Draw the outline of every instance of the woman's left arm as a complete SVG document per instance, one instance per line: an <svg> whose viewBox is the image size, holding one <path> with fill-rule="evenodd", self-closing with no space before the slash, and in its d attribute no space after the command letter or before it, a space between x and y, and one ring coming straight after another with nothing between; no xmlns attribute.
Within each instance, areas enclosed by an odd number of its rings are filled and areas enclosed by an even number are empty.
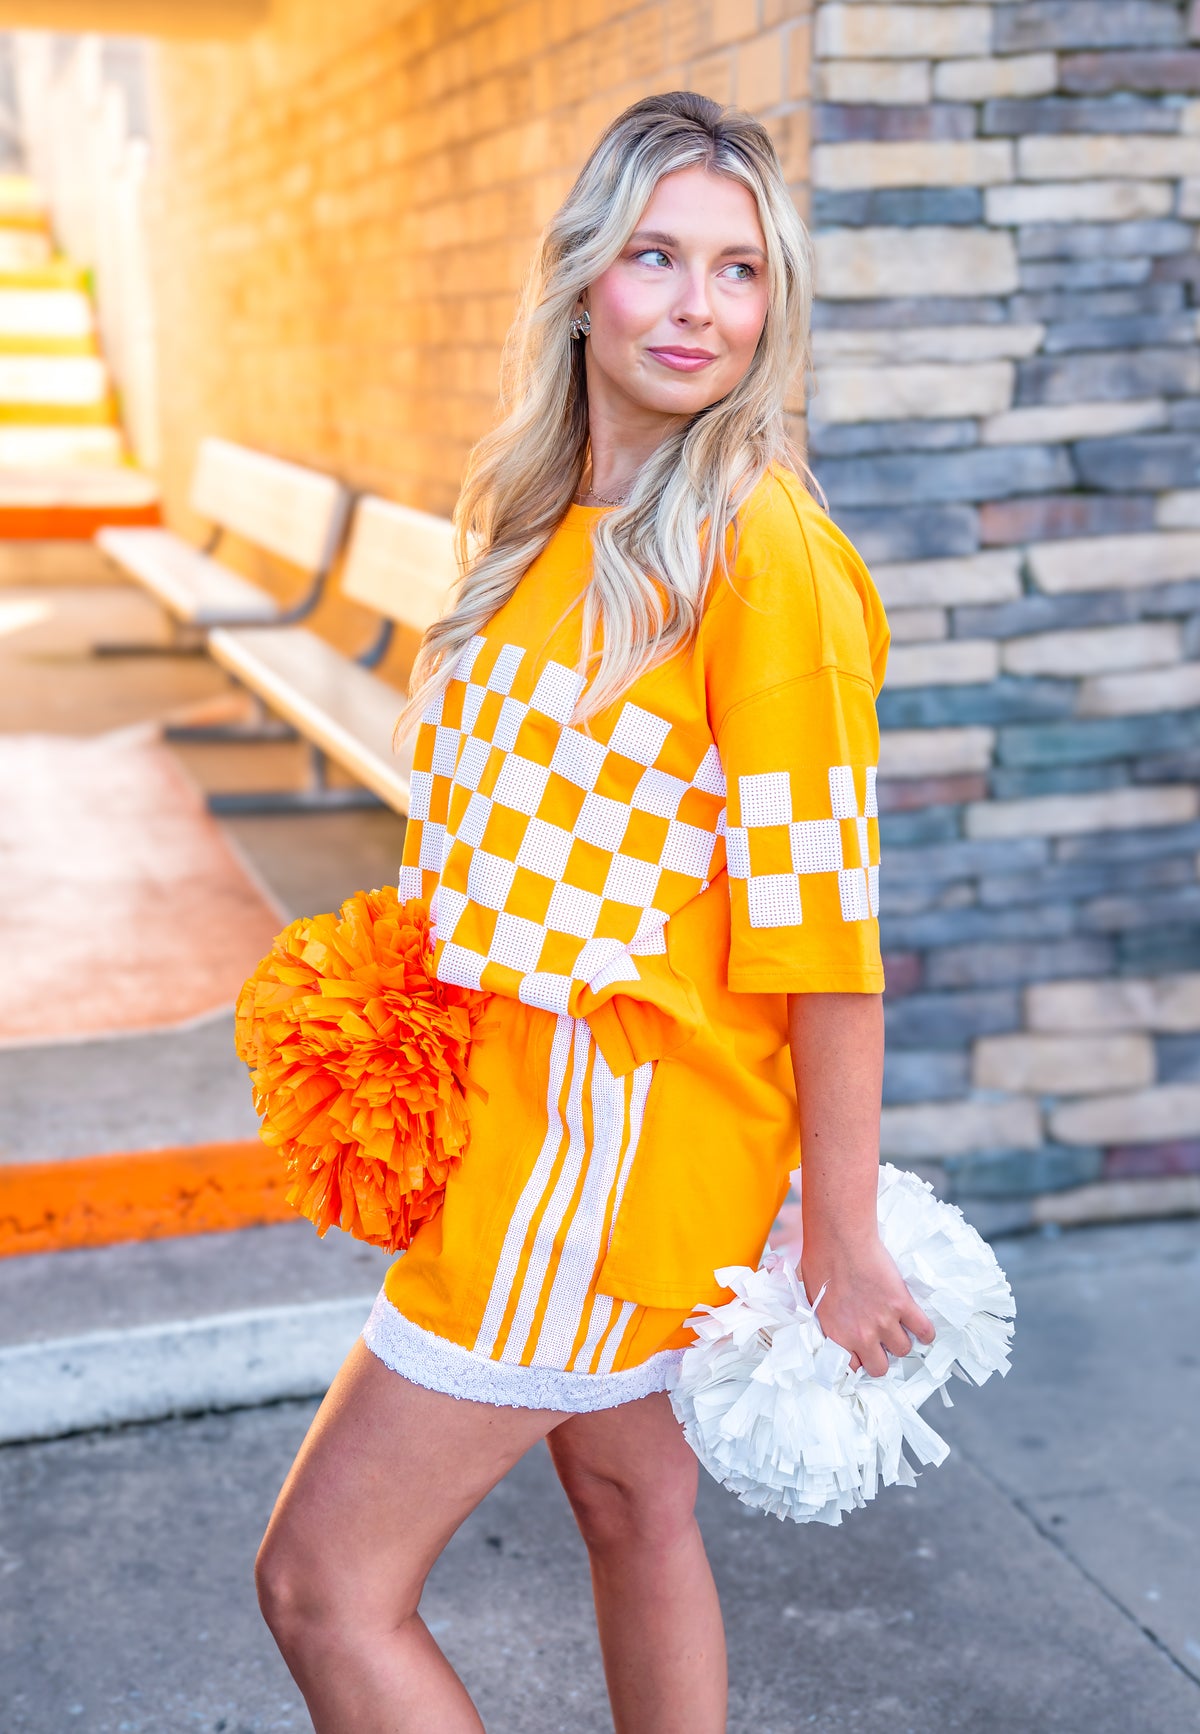
<svg viewBox="0 0 1200 1734"><path fill-rule="evenodd" d="M827 1289L818 1314L824 1334L851 1352L853 1364L878 1377L888 1370L887 1352L902 1356L910 1352L909 1332L926 1344L934 1339L933 1326L912 1297L878 1233L877 1196L883 1053L882 995L860 993L813 993L788 996L789 1034L800 1112L803 1226L802 1279L810 1298Z"/></svg>

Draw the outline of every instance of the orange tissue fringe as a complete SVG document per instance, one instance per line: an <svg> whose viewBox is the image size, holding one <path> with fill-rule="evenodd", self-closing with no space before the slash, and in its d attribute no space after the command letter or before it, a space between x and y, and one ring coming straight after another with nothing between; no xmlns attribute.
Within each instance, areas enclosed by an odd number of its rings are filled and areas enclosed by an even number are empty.
<svg viewBox="0 0 1200 1734"><path fill-rule="evenodd" d="M448 1176L460 1163L467 1143L466 1074L470 1038L488 996L439 982L434 973L429 910L421 899L400 903L395 889L389 887L350 896L339 911L296 920L285 929L241 989L236 1008L237 1055L249 1066L263 1141L279 1149L288 1167L288 1202L314 1223L320 1236L334 1223L358 1239L394 1252L406 1248L420 1224L437 1217Z"/></svg>

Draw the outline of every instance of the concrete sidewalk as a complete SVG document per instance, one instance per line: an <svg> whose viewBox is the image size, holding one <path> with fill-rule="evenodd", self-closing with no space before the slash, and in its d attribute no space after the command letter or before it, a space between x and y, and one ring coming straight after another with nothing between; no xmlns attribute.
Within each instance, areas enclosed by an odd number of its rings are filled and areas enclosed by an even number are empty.
<svg viewBox="0 0 1200 1734"><path fill-rule="evenodd" d="M912 1492L892 1490L837 1531L799 1530L756 1517L706 1479L700 1508L729 1620L734 1695L730 1734L958 1734L1186 1734L1200 1726L1200 1507L1193 1438L1200 1376L1193 1336L1200 1305L1200 1226L1166 1222L1001 1243L1020 1303L1014 1370L1006 1382L963 1392L944 1422L954 1455ZM254 1610L250 1562L272 1500L313 1409L286 1403L0 1450L1 1568L8 1590L0 1620L5 1734L170 1734L189 1729L265 1734L309 1724ZM591 1734L609 1728L581 1548L544 1451L524 1461L458 1534L428 1586L426 1614L497 1734ZM171 1315L192 1320L218 1267L242 1313L276 1297L284 1266L315 1302L374 1284L378 1270L356 1264L363 1250L273 1229L223 1238L219 1256L193 1251L181 1277L178 1242L106 1253L62 1256L29 1276L56 1332L73 1320L65 1290L95 1296L95 1322L114 1331ZM416 1497L397 1465L396 1497Z"/></svg>

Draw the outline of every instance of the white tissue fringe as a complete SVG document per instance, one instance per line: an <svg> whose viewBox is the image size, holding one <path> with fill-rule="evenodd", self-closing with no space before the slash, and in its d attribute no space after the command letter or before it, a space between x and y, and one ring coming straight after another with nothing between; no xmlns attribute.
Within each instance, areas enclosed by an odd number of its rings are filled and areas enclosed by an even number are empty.
<svg viewBox="0 0 1200 1734"><path fill-rule="evenodd" d="M878 1199L880 1237L938 1335L928 1348L915 1342L907 1357L893 1358L882 1378L850 1370L850 1353L825 1337L804 1288L798 1273L799 1251L767 1251L758 1269L728 1266L715 1275L736 1297L723 1305L701 1307L688 1323L698 1339L684 1354L670 1398L685 1435L706 1469L745 1504L781 1518L840 1525L843 1513L862 1507L886 1484L916 1485L907 1450L919 1465L944 1462L950 1447L918 1412L935 1390L950 1407L946 1384L953 1375L981 1385L995 1372L1007 1373L1016 1302L993 1252L955 1206L939 1199L919 1176L885 1164L880 1171Z"/></svg>

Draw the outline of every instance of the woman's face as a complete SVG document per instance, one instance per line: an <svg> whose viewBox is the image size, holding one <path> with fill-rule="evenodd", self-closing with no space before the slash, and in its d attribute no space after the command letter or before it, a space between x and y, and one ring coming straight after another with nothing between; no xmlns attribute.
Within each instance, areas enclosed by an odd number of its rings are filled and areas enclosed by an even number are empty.
<svg viewBox="0 0 1200 1734"><path fill-rule="evenodd" d="M690 417L730 393L750 368L767 314L766 244L753 195L743 184L695 165L662 178L617 260L587 288L581 300L592 320L587 345L588 395L594 409L599 395L615 410L634 408L669 417Z"/></svg>

